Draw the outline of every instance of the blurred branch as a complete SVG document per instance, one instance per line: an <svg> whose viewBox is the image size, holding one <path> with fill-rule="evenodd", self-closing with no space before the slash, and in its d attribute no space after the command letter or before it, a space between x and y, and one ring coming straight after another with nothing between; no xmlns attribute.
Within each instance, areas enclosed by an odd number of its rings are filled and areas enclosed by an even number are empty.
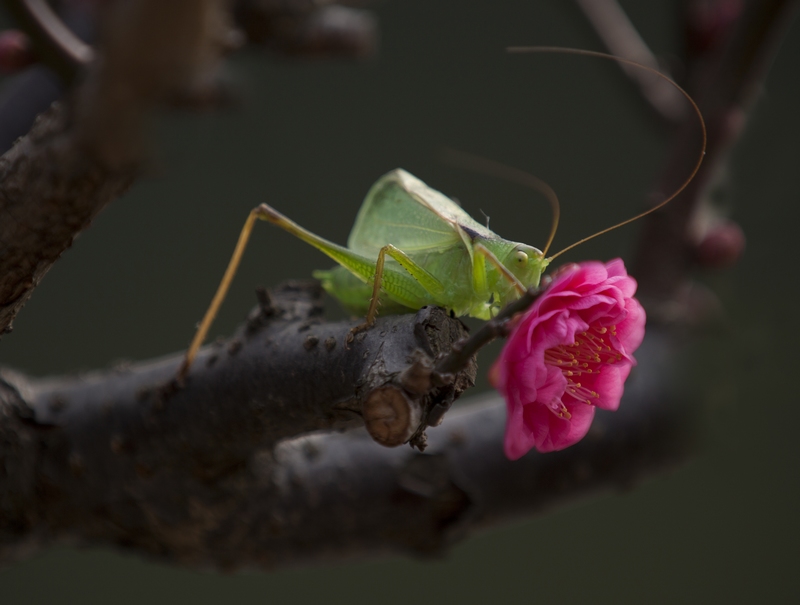
<svg viewBox="0 0 800 605"><path fill-rule="evenodd" d="M106 204L129 188L145 159L143 137L144 123L154 104L174 86L183 86L215 60L210 30L220 17L212 0L200 3L195 0L181 0L165 4L156 0L142 0L132 3L115 3L106 15L98 59L92 63L80 88L66 101L41 116L31 131L0 159L0 333L10 330L11 322L54 262Z"/></svg>
<svg viewBox="0 0 800 605"><path fill-rule="evenodd" d="M95 58L93 49L82 40L68 27L57 13L43 0L4 0L5 7L32 40L40 59L54 69L64 81L71 82Z"/></svg>
<svg viewBox="0 0 800 605"><path fill-rule="evenodd" d="M37 115L46 111L54 101L62 98L69 87L75 84L77 77L85 72L85 66L79 69L77 64L69 62L67 71L61 70L62 64L57 60L53 61L48 51L48 46L54 43L48 38L42 39L33 26L21 20L23 31L17 30L19 35L29 42L28 54L34 62L24 69L6 77L0 90L0 153L4 153L10 149L15 141L26 134L30 130ZM75 4L61 4L58 16L63 20L63 24L81 40L86 43L95 41L95 16L88 9L90 3L83 2ZM15 11L13 6L9 6L7 0L3 4L11 12Z"/></svg>
<svg viewBox="0 0 800 605"><path fill-rule="evenodd" d="M735 261L744 246L741 230L730 221L725 222L709 205L707 193L723 170L730 150L743 132L748 112L756 99L785 32L795 17L798 5L797 0L689 0L686 4L684 27L687 37L684 87L698 103L708 129L708 143L704 163L689 186L662 211L650 215L645 221L632 270L639 281L639 295L648 310L649 321L663 320L690 323L702 322L719 306L711 294L689 283L686 277L697 262ZM681 101L667 100L665 93L652 87L666 83L653 81L643 70L628 69L627 74L639 84L643 95L662 114L677 118L671 151L654 195L654 204L677 189L693 168L699 148L699 128L693 114L676 109ZM611 52L652 67L657 64L655 58L615 0L578 0L579 4ZM718 238L708 246L704 240L717 227L721 227L714 236ZM704 252L710 246L712 253Z"/></svg>
<svg viewBox="0 0 800 605"><path fill-rule="evenodd" d="M687 299L687 276L695 263L697 242L693 234L693 222L706 204L706 193L727 160L730 150L743 132L747 114L759 93L785 33L795 16L799 2L795 0L756 0L749 2L737 21L733 30L715 54L688 57L686 88L697 102L704 116L708 131L708 145L705 159L696 176L683 192L662 211L652 214L645 220L632 271L639 281L639 294L648 307L650 319L673 319L696 315L697 309L692 306L704 304L701 300ZM675 190L692 168L699 144L698 126L694 117L688 114L676 128L671 149L657 189L660 200L668 192Z"/></svg>
<svg viewBox="0 0 800 605"><path fill-rule="evenodd" d="M105 205L123 193L141 171L147 155L143 135L148 117L157 104L176 99L191 100L193 92L203 97L202 90L217 72L223 54L229 50L231 29L226 0L178 0L166 3L154 0L109 3L104 13L93 17L101 23L97 53L76 37L42 0L7 0L49 65L69 77L82 67L81 85L61 104L42 115L33 129L0 159L0 334L9 331L13 320L50 267ZM292 54L310 49L317 54L363 54L371 50L375 35L374 21L362 13L332 14L336 7L308 3L241 2L252 11L285 11L295 6L295 23L308 25L300 39L273 32L274 46ZM14 99L1 104L0 122L29 118L30 96L37 97L34 107L61 93L37 66L22 87L12 87ZM331 41L344 31L353 33L352 43L335 44Z"/></svg>
<svg viewBox="0 0 800 605"><path fill-rule="evenodd" d="M664 68L638 33L616 0L576 0L579 6L610 53L663 72ZM619 66L639 87L642 95L659 114L670 122L678 121L686 114L685 100L678 90L663 79L645 71L620 62Z"/></svg>

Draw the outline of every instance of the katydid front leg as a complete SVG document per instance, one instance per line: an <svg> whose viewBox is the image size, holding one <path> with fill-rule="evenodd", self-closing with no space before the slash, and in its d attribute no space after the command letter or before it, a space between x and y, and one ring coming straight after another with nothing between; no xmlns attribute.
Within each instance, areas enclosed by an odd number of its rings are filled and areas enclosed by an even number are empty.
<svg viewBox="0 0 800 605"><path fill-rule="evenodd" d="M477 256L482 257L496 268L502 277L512 285L520 296L525 293L526 289L517 277L504 265L500 261L494 254L481 243L476 243L473 249L476 254L473 266L473 277L474 285L477 291L481 291L479 287L482 283L484 290L486 286L485 267L481 265L480 270L476 267L480 261Z"/></svg>
<svg viewBox="0 0 800 605"><path fill-rule="evenodd" d="M495 296L500 295L492 290L497 286L490 286L487 270L488 263L496 270L498 275L511 286L520 296L527 290L522 283L497 257L494 253L481 243L479 242L472 245L472 285L477 301L481 301L481 308L487 311L491 318L497 309ZM478 309L472 309L469 313L475 313ZM483 317L483 313L479 315L475 315Z"/></svg>

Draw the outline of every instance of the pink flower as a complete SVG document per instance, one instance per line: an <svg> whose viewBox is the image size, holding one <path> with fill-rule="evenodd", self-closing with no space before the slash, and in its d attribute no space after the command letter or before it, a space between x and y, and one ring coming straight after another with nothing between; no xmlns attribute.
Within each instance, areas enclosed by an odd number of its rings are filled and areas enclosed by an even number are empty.
<svg viewBox="0 0 800 605"><path fill-rule="evenodd" d="M627 274L622 260L616 259L608 263L588 262L569 267L557 274L550 286L515 324L501 355L490 371L490 381L505 397L508 414L503 449L510 460L518 459L534 447L541 452L561 450L576 443L587 434L597 407L609 410L618 409L625 381L636 361L632 356L644 337L645 311L634 297L637 285Z"/></svg>

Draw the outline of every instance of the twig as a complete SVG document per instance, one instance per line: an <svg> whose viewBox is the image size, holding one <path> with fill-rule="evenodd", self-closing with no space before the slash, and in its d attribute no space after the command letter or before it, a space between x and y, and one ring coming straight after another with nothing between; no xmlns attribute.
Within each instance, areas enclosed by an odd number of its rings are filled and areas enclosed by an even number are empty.
<svg viewBox="0 0 800 605"><path fill-rule="evenodd" d="M95 57L93 49L74 34L44 0L3 0L6 8L30 37L41 60L47 64L67 82L72 82Z"/></svg>
<svg viewBox="0 0 800 605"><path fill-rule="evenodd" d="M663 72L665 67L659 64L658 60L641 37L616 0L577 0L577 2L610 53ZM670 122L676 122L683 118L686 113L685 102L682 95L666 81L642 70L620 62L620 67L639 87L643 97L648 101L655 111Z"/></svg>
<svg viewBox="0 0 800 605"><path fill-rule="evenodd" d="M509 323L515 315L528 309L535 301L543 289L535 288L530 288L518 299L508 304L500 311L496 317L486 322L472 335L453 344L448 353L438 361L431 374L434 384L444 386L452 383L454 376L472 364L479 350L497 338L507 335ZM429 406L424 417L424 425L433 427L439 426L452 404L453 400L445 400Z"/></svg>
<svg viewBox="0 0 800 605"><path fill-rule="evenodd" d="M495 339L506 335L508 322L518 313L525 311L531 306L542 291L540 288L530 288L518 299L505 306L496 317L486 322L472 335L463 341L456 343L445 357L436 364L435 372L440 375L453 374L462 370L466 367L470 359L483 347Z"/></svg>

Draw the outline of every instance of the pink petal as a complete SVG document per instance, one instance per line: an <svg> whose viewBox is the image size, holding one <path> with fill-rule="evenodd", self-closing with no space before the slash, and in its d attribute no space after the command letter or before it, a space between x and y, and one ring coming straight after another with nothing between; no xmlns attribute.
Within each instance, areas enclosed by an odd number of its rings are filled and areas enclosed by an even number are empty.
<svg viewBox="0 0 800 605"><path fill-rule="evenodd" d="M604 265L598 262L587 262L581 264L577 270L570 272L558 277L551 286L554 294L563 291L573 291L577 289L583 289L590 285L601 283L607 278L607 271Z"/></svg>
<svg viewBox="0 0 800 605"><path fill-rule="evenodd" d="M544 406L537 406L526 411L525 415L526 423L531 427L535 440L535 446L538 451L543 453L561 450L576 443L585 436L589 429L594 415L594 407L584 404L580 404L569 410L571 415L570 419L561 418Z"/></svg>
<svg viewBox="0 0 800 605"><path fill-rule="evenodd" d="M607 270L608 278L623 277L628 277L623 261L619 258L615 258L610 261L605 265Z"/></svg>
<svg viewBox="0 0 800 605"><path fill-rule="evenodd" d="M595 375L591 381L586 381L587 387L598 393L599 397L592 402L597 406L604 409L613 411L617 410L624 390L624 383L628 376L633 364L623 361L612 365L603 366L599 375Z"/></svg>
<svg viewBox="0 0 800 605"><path fill-rule="evenodd" d="M504 439L504 450L506 457L512 460L516 460L522 456L535 446L535 438L530 428L525 422L523 416L523 405L516 405L512 407L508 405L508 415Z"/></svg>
<svg viewBox="0 0 800 605"><path fill-rule="evenodd" d="M626 300L626 306L627 316L625 320L617 325L617 337L624 348L626 353L631 354L640 346L645 334L646 314L642 306L636 299L631 298Z"/></svg>
<svg viewBox="0 0 800 605"><path fill-rule="evenodd" d="M545 405L539 402L546 402L550 403L554 401L560 402L565 392L567 385L567 381L560 369L554 366L547 365L547 376L539 388L536 399L536 405Z"/></svg>
<svg viewBox="0 0 800 605"><path fill-rule="evenodd" d="M615 297L604 294L592 294L581 297L568 307L572 310L585 310L600 305L604 308L616 306L623 302L622 298L619 300Z"/></svg>

